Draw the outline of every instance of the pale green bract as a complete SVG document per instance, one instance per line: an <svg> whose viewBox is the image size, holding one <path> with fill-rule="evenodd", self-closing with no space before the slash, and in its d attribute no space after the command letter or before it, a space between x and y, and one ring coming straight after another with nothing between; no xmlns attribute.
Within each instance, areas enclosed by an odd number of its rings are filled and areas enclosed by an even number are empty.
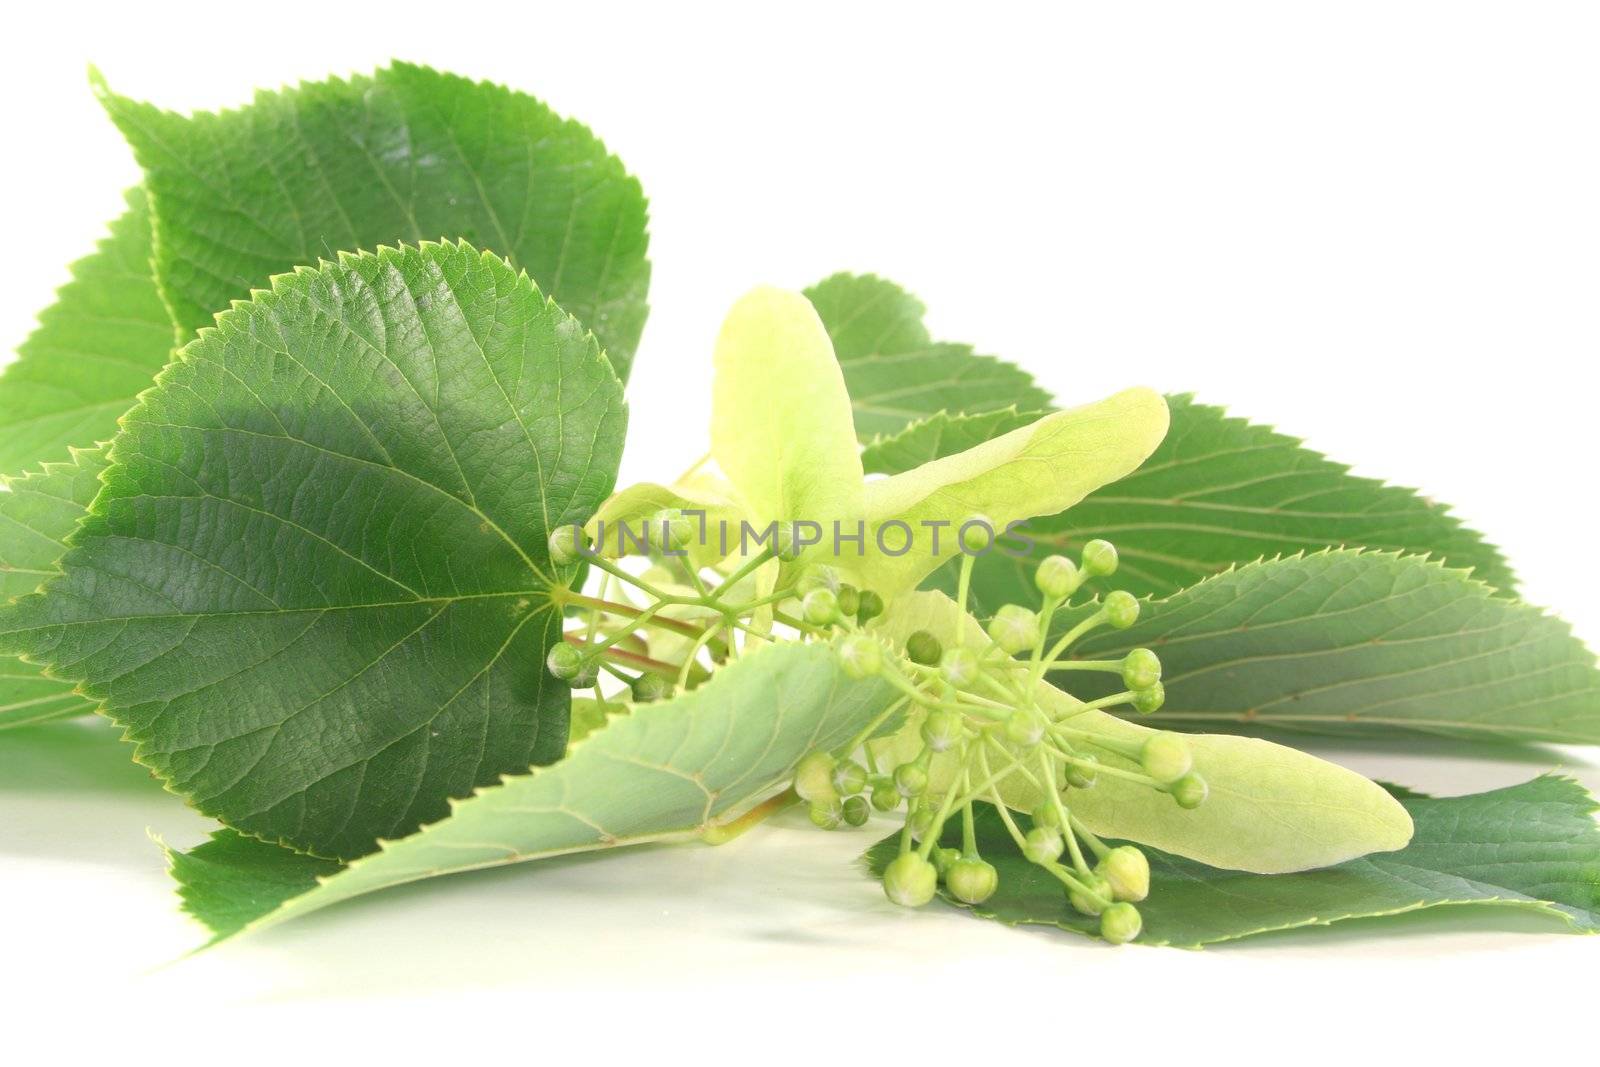
<svg viewBox="0 0 1600 1067"><path fill-rule="evenodd" d="M1413 829L1404 808L1380 787L1357 773L1293 749L1252 738L1212 735L1189 736L1195 769L1209 784L1211 794L1197 810L1181 809L1170 796L1137 783L1102 774L1092 788L1071 790L1068 801L1072 811L1095 834L1147 844L1217 867L1271 875L1331 865L1362 855L1403 848ZM881 631L897 643L916 630L928 630L947 647L988 645L980 625L941 592L919 592L894 603ZM1041 707L1054 717L1071 715L1070 725L1116 741L1140 743L1154 731L1097 711L1073 711L1079 701L1042 681L1037 688ZM1031 812L1042 799L1029 780L1015 774L1007 779L1001 792L1009 807ZM912 720L895 740L878 744L883 751L907 757L922 745ZM1107 753L1104 763L1136 771L1136 763Z"/></svg>
<svg viewBox="0 0 1600 1067"><path fill-rule="evenodd" d="M451 816L401 840L381 842L380 850L339 870L230 834L173 859L187 908L220 938L243 929L261 929L362 894L424 878L565 854L647 842L695 840L710 826L736 816L783 784L805 753L847 744L887 706L894 693L880 680L849 680L826 645L779 644L760 648L719 671L706 685L665 702L641 706L594 729L560 763L503 781L451 806Z"/></svg>
<svg viewBox="0 0 1600 1067"><path fill-rule="evenodd" d="M343 859L446 814L447 799L565 752L569 691L543 668L562 621L552 591L571 577L550 566L546 539L557 525L585 521L612 488L626 421L621 385L593 337L503 260L460 243L355 254L280 277L185 348L123 420L100 493L69 544L58 579L0 612L0 650L27 654L98 701L137 746L134 756L202 811L253 835Z"/></svg>
<svg viewBox="0 0 1600 1067"><path fill-rule="evenodd" d="M59 573L57 563L64 549L64 541L83 516L99 487L98 475L107 464L102 449L69 450L70 461L44 464L39 470L0 480L5 487L0 492L0 603L35 592L45 580ZM47 677L41 667L12 656L0 658L0 728L22 726L93 711L96 703L75 693L73 682Z"/></svg>

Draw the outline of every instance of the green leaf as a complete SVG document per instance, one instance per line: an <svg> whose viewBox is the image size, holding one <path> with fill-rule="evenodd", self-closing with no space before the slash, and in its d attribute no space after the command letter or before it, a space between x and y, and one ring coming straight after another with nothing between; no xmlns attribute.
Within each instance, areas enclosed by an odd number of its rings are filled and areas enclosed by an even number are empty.
<svg viewBox="0 0 1600 1067"><path fill-rule="evenodd" d="M1353 771L1297 750L1255 738L1202 734L1189 737L1195 769L1211 787L1207 800L1196 810L1181 809L1168 794L1112 775L1101 775L1093 788L1070 791L1070 810L1094 834L1138 841L1218 867L1272 874L1322 867L1368 853L1403 848L1412 830L1405 811L1379 786ZM963 643L976 649L988 646L980 625L940 592L922 592L896 602L881 632L899 644L915 630L928 630L947 648ZM1136 749L1154 731L1101 712L1078 710L1079 696L1040 682L1035 695L1045 713L1124 748ZM1030 781L1012 774L1000 792L1008 807L1031 812L1044 799ZM922 748L915 718L895 738L888 761L896 764ZM1138 762L1104 752L1103 765L1138 772ZM1075 688L1086 672L1074 672L1062 682Z"/></svg>
<svg viewBox="0 0 1600 1067"><path fill-rule="evenodd" d="M81 519L99 487L98 475L107 466L102 449L73 450L71 462L43 464L40 470L9 478L0 477L0 516L0 601L6 602L35 591L46 579L60 573L56 565L64 549L63 541ZM75 693L73 682L46 677L41 667L15 658L0 658L0 728L20 726L94 711L95 703Z"/></svg>
<svg viewBox="0 0 1600 1067"><path fill-rule="evenodd" d="M1093 490L1134 470L1160 441L1167 428L1167 408L1161 396L1147 389L1129 389L1093 404L1050 414L1021 428L967 450L866 486L867 523L872 533L867 557L856 566L866 584L889 597L914 586L943 560L956 554L958 529L970 516L984 515L1000 533L1012 522L1068 508ZM943 537L937 537L934 524L943 523ZM892 554L903 545L909 546L901 555Z"/></svg>
<svg viewBox="0 0 1600 1067"><path fill-rule="evenodd" d="M598 700L591 697L574 697L571 704L570 723L568 743L569 748L604 726L610 718L631 712L630 704Z"/></svg>
<svg viewBox="0 0 1600 1067"><path fill-rule="evenodd" d="M342 250L457 238L507 257L598 337L620 378L626 379L647 313L646 204L639 185L584 125L561 118L527 94L398 62L372 75L304 84L289 90L259 93L248 107L184 117L112 93L96 76L96 90L144 169L153 208L156 276L175 323L185 337L275 275Z"/></svg>
<svg viewBox="0 0 1600 1067"><path fill-rule="evenodd" d="M894 696L880 680L848 680L828 646L791 644L762 647L721 670L704 686L665 702L643 705L595 730L560 763L503 782L453 804L451 816L403 840L383 842L379 851L333 874L317 864L293 859L275 856L260 877L255 845L245 848L230 838L195 850L207 864L173 860L187 908L220 939L245 928L263 928L369 892L432 876L646 842L694 840L708 827L741 813L789 779L795 764L808 752L842 746L869 724Z"/></svg>
<svg viewBox="0 0 1600 1067"><path fill-rule="evenodd" d="M55 304L41 314L38 327L17 350L17 358L0 372L0 473L68 459L68 446L87 446L109 438L116 430L116 418L132 406L135 396L171 358L174 332L150 272L150 223L144 194L136 188L127 194L128 208L93 254L72 264L72 280L60 290Z"/></svg>
<svg viewBox="0 0 1600 1067"><path fill-rule="evenodd" d="M889 281L873 276L841 273L830 277L805 291L827 328L850 391L856 429L864 444L877 437L897 433L910 424L942 412L989 412L1012 407L1024 411L1044 409L1052 403L1050 395L1034 384L1031 376L1013 364L974 354L971 346L933 341L923 323L924 306L914 297Z"/></svg>
<svg viewBox="0 0 1600 1067"><path fill-rule="evenodd" d="M758 528L775 521L858 520L862 513L863 471L852 427L849 398L827 336L812 307L801 295L765 286L742 296L727 316L716 343L711 434L712 453Z"/></svg>
<svg viewBox="0 0 1600 1067"><path fill-rule="evenodd" d="M900 433L870 441L862 452L863 467L867 473L899 474L935 460L956 454L1038 421L1049 413L1045 411L1018 412L1013 406L998 410L974 414L954 414L942 412L906 426Z"/></svg>
<svg viewBox="0 0 1600 1067"><path fill-rule="evenodd" d="M1411 844L1402 850L1355 859L1329 869L1270 876L1219 870L1153 850L1146 850L1151 868L1151 895L1137 906L1144 920L1142 943L1192 948L1268 932L1451 905L1496 905L1553 916L1575 931L1591 933L1600 928L1600 831L1593 816L1595 801L1579 784L1565 777L1545 776L1517 786L1469 796L1434 799L1410 793L1402 798L1417 828ZM973 913L1013 925L1051 925L1092 934L1098 922L1067 907L1059 882L1021 858L993 808L985 805L976 818L980 851L1001 872L998 892ZM898 852L898 833L873 846L865 858L876 876Z"/></svg>
<svg viewBox="0 0 1600 1067"><path fill-rule="evenodd" d="M1466 574L1420 558L1383 553L1336 550L1247 565L1145 606L1139 621L1129 631L1098 631L1073 649L1079 658L1111 658L1140 645L1154 649L1162 659L1167 702L1148 721L1173 728L1291 729L1354 735L1390 735L1400 732L1532 742L1600 743L1600 676L1593 656L1563 622L1533 607L1501 597ZM1087 672L1073 672L1075 690L1086 699L1106 693ZM1066 614L1057 624L1067 626L1076 615Z"/></svg>
<svg viewBox="0 0 1600 1067"><path fill-rule="evenodd" d="M461 243L356 254L280 277L185 348L123 421L100 492L44 591L0 610L0 650L47 662L55 675L76 680L137 745L135 756L201 811L249 834L338 859L446 814L448 798L565 751L569 693L542 666L561 621L551 590L572 575L553 572L545 545L552 527L586 520L612 488L626 421L621 386L592 336L499 258Z"/></svg>
<svg viewBox="0 0 1600 1067"><path fill-rule="evenodd" d="M1167 595L1238 563L1327 547L1360 547L1436 556L1451 567L1471 568L1478 579L1507 592L1516 581L1500 552L1438 505L1411 490L1348 474L1348 468L1306 448L1297 440L1183 397L1171 397L1172 423L1167 437L1138 471L1090 495L1068 512L1029 523L1026 533L1035 545L1025 558L998 557L981 560L973 582L982 604L1003 604L1031 585L1031 568L1046 555L1060 551L1075 556L1087 541L1103 537L1117 545L1121 561L1114 583L1139 595Z"/></svg>

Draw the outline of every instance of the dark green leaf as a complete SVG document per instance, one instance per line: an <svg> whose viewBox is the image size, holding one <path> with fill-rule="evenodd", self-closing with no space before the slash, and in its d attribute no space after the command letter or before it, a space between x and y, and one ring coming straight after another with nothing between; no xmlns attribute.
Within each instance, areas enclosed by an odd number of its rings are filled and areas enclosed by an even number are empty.
<svg viewBox="0 0 1600 1067"><path fill-rule="evenodd" d="M898 433L909 424L942 412L978 413L1011 407L1026 411L1048 407L1051 398L1022 369L991 357L976 355L969 345L933 341L923 323L924 305L891 282L871 275L834 274L806 291L830 335L853 402L857 433L865 443L881 435Z"/></svg>
<svg viewBox="0 0 1600 1067"><path fill-rule="evenodd" d="M619 376L626 379L645 319L648 279L646 205L639 185L586 127L559 117L530 95L398 62L376 74L300 85L292 90L260 93L248 107L214 114L178 115L116 95L99 84L102 100L144 167L154 215L156 276L173 315L185 336L274 275L334 254L338 250L460 238L510 259L598 337Z"/></svg>
<svg viewBox="0 0 1600 1067"><path fill-rule="evenodd" d="M1594 819L1595 801L1576 781L1546 775L1521 785L1469 796L1436 799L1411 795L1401 797L1417 828L1411 844L1403 850L1356 859L1331 868L1284 875L1261 875L1219 870L1146 848L1151 867L1151 895L1137 905L1145 922L1142 943L1192 948L1267 932L1450 905L1496 905L1551 915L1579 932L1600 930L1600 831ZM973 913L1014 925L1039 924L1093 934L1097 924L1068 907L1059 882L1022 858L992 806L980 805L977 822L980 851L1000 871L1000 889ZM877 844L866 857L876 875L898 851L898 833ZM958 825L946 844L960 842ZM1019 824L1025 831L1029 820L1019 815Z"/></svg>
<svg viewBox="0 0 1600 1067"><path fill-rule="evenodd" d="M172 356L175 334L150 272L150 223L144 194L136 189L128 193L128 208L93 254L72 265L72 280L60 290L56 302L41 315L38 327L17 351L17 359L0 372L0 473L68 459L68 446L90 446L109 437L116 431L116 420Z"/></svg>
<svg viewBox="0 0 1600 1067"><path fill-rule="evenodd" d="M134 755L198 808L240 830L317 854L348 858L446 813L447 799L565 752L569 694L542 666L562 620L551 591L567 577L550 566L545 541L555 525L584 521L612 489L626 421L620 385L592 336L499 258L454 244L356 254L280 277L189 345L122 422L100 493L45 590L0 610L0 651L25 654L78 681L138 746Z"/></svg>
<svg viewBox="0 0 1600 1067"><path fill-rule="evenodd" d="M1243 566L1145 606L1138 622L1128 631L1100 630L1074 648L1076 658L1112 658L1140 645L1155 650L1163 663L1167 702L1145 722L1194 730L1279 728L1366 736L1408 732L1469 738L1567 743L1600 743L1600 676L1593 656L1560 619L1501 596L1465 574L1415 556L1336 550ZM1063 683L1083 699L1105 694L1106 675L1075 670ZM1089 608L1083 607L1057 621L1063 628Z"/></svg>

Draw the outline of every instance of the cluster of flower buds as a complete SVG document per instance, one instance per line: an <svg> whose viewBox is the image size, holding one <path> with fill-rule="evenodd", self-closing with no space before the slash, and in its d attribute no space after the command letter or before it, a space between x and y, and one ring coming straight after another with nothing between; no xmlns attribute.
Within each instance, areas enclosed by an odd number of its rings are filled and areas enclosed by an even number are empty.
<svg viewBox="0 0 1600 1067"><path fill-rule="evenodd" d="M1006 604L986 622L983 639L948 647L929 631L914 632L900 648L889 648L875 632L849 628L835 640L842 663L851 675L883 677L920 716L919 743L892 766L878 766L869 745L866 768L848 758L854 753L813 753L801 764L795 790L811 805L812 820L826 829L867 820L867 805L884 812L907 808L900 853L885 869L882 886L891 901L917 907L931 900L942 881L949 896L972 905L986 901L1000 885L997 870L979 854L974 827L973 803L992 802L1022 855L1061 882L1066 905L1098 919L1100 936L1116 944L1134 939L1143 925L1135 904L1149 892L1149 865L1138 847L1104 843L1073 814L1073 795L1107 776L1167 794L1180 808L1195 808L1204 801L1207 791L1184 737L1155 731L1138 744L1092 728L1078 716L1096 709L1125 708L1146 715L1164 701L1159 658L1141 647L1113 660L1071 659L1072 645L1097 628L1127 629L1139 618L1140 602L1126 591L1110 591L1097 602L1069 609L1069 601L1091 579L1112 576L1118 564L1113 545L1099 539L1086 544L1078 562L1057 554L1041 562L1034 574L1041 601L1037 608ZM1097 670L1118 677L1123 688L1110 696L1066 705L1038 700L1047 673ZM1039 798L1026 831L1010 811L1017 797ZM962 847L940 847L948 824L960 817ZM969 555L962 560L961 597L964 608L972 563Z"/></svg>

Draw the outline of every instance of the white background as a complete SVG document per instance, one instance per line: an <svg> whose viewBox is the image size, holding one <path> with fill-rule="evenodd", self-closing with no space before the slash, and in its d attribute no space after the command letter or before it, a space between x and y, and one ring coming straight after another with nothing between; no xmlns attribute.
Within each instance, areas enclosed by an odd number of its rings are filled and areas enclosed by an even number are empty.
<svg viewBox="0 0 1600 1067"><path fill-rule="evenodd" d="M14 345L112 216L138 171L88 91L83 69L93 60L117 90L180 110L241 104L253 90L408 59L511 84L590 124L641 179L652 201L653 310L634 372L627 480L669 477L704 451L711 338L728 303L757 281L800 287L838 269L881 272L923 297L934 333L1022 363L1062 399L1086 400L1134 383L1187 391L1297 434L1363 473L1425 488L1506 549L1529 597L1600 640L1592 468L1600 271L1600 30L1592 5L1523 3L938 5L333 4L12 8L0 68L0 185L8 253L0 257L0 335ZM336 1031L358 1048L538 1059L563 1040L609 1060L634 1043L661 1054L858 1058L886 1037L923 1059L1020 1043L1045 1055L1293 1055L1463 1043L1550 1055L1589 1029L1600 941L1542 932L1491 932L1450 914L1291 935L1203 953L1105 948L1070 936L1011 931L945 911L900 915L853 866L872 834L821 835L784 820L722 850L681 848L549 863L388 893L219 952L160 968L200 939L178 914L147 827L184 846L206 825L132 771L109 739L82 770L62 766L56 740L0 741L0 1014L66 1042L198 1043L218 1021L235 1029L229 1057L266 1055L276 1043L330 1059ZM1364 771L1439 792L1464 792L1527 778L1564 757L1539 750L1508 761L1441 747L1407 759L1350 747L1329 751ZM1564 754L1594 788L1593 752Z"/></svg>

